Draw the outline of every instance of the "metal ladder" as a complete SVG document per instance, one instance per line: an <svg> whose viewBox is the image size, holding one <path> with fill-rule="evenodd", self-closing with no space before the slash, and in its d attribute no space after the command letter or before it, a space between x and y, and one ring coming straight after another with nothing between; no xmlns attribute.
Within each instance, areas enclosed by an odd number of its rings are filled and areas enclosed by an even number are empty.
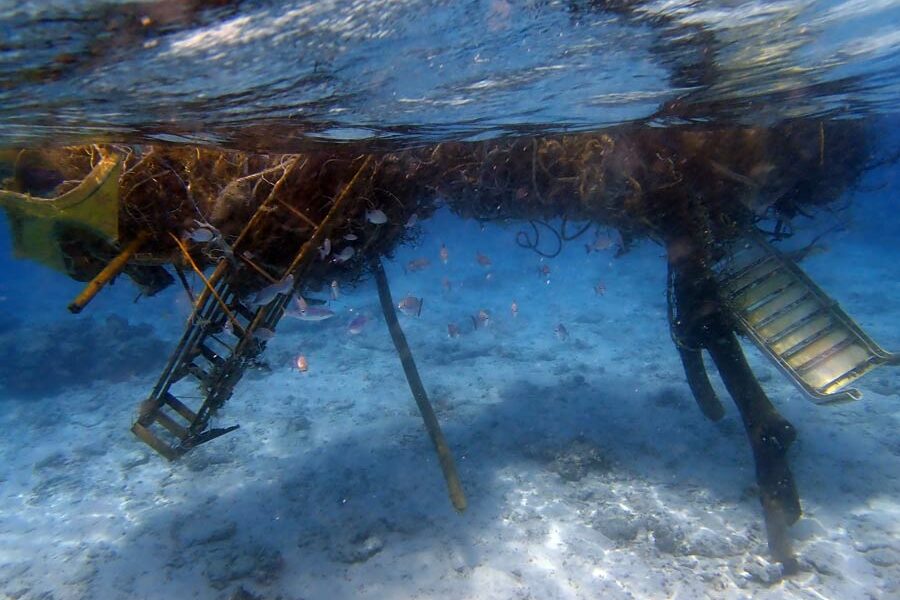
<svg viewBox="0 0 900 600"><path fill-rule="evenodd" d="M222 428L209 428L210 418L231 396L245 369L252 364L265 348L265 340L258 335L262 329L273 332L294 292L279 294L268 304L254 308L243 302L233 288L235 277L246 274L244 265L263 275L270 281L281 281L290 274L295 276L294 289L299 285L299 275L310 262L332 227L350 204L350 191L372 162L372 157L366 157L354 176L334 201L327 215L317 224L300 210L277 199L278 184L253 215L232 246L234 261L222 259L208 279L209 285L196 300L187 328L148 398L141 403L138 416L131 429L135 435L168 460L174 460L198 445L237 429L238 425ZM268 274L252 261L246 251L253 232L272 222L282 223L291 215L305 225L307 233L289 265L278 275ZM173 385L187 378L193 379L200 389L202 401L195 409L173 393Z"/></svg>
<svg viewBox="0 0 900 600"><path fill-rule="evenodd" d="M728 255L713 267L725 304L731 311L747 335L777 366L815 402L821 404L861 399L861 392L845 387L873 369L884 364L900 365L900 354L887 352L876 343L823 291L790 259L767 242L760 234L754 232L746 235L733 244Z"/></svg>

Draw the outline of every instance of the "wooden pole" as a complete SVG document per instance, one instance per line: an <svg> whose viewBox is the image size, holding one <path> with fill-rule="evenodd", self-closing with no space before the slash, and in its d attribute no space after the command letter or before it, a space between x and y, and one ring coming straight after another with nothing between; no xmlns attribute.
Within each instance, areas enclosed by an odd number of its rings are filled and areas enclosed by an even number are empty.
<svg viewBox="0 0 900 600"><path fill-rule="evenodd" d="M393 300L385 273L380 259L376 258L372 262L381 305L393 342L401 361L407 380L439 459L451 501L455 509L460 512L465 510L467 503L463 489L457 473L454 461L422 382L406 339L398 321Z"/></svg>

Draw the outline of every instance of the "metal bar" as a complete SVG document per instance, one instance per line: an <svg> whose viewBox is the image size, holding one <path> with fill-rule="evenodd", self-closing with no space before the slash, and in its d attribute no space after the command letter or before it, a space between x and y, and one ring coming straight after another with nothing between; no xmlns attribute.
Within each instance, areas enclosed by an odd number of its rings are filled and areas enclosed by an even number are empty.
<svg viewBox="0 0 900 600"><path fill-rule="evenodd" d="M853 336L848 336L841 341L804 363L796 367L795 368L798 373L808 371L814 368L832 356L851 345L856 341Z"/></svg>
<svg viewBox="0 0 900 600"><path fill-rule="evenodd" d="M291 206L283 201L279 199L278 202L280 205L289 211L294 215L305 222L315 231L319 226L312 220L297 209Z"/></svg>
<svg viewBox="0 0 900 600"><path fill-rule="evenodd" d="M80 294L68 305L68 310L73 313L80 313L87 304L102 290L105 285L120 273L124 269L128 262L150 236L148 232L142 231L114 258L88 283Z"/></svg>
<svg viewBox="0 0 900 600"><path fill-rule="evenodd" d="M303 245L300 251L291 264L285 271L284 276L294 273L310 259L324 241L332 226L339 216L343 214L345 206L348 202L352 190L358 182L362 174L373 163L373 155L367 155L364 161L351 180L343 189L333 203L329 212L318 228L314 232L310 239Z"/></svg>
<svg viewBox="0 0 900 600"><path fill-rule="evenodd" d="M372 262L381 305L394 345L399 357L411 391L422 416L425 426L437 453L453 506L459 512L464 511L467 505L466 499L449 446L445 439L420 377L404 334L399 324L386 275L380 260L376 258Z"/></svg>
<svg viewBox="0 0 900 600"><path fill-rule="evenodd" d="M820 329L801 340L794 345L780 353L785 360L789 360L796 355L826 335L836 330L839 325L833 321L831 321Z"/></svg>
<svg viewBox="0 0 900 600"><path fill-rule="evenodd" d="M259 266L253 261L242 253L238 253L237 256L249 266L262 276L265 279L271 283L276 283L279 281L272 276L266 271Z"/></svg>
<svg viewBox="0 0 900 600"><path fill-rule="evenodd" d="M795 308L799 306L804 302L811 298L810 292L807 289L804 294L795 300L784 306L777 311L753 324L756 329L762 329L764 328L779 318L785 315Z"/></svg>

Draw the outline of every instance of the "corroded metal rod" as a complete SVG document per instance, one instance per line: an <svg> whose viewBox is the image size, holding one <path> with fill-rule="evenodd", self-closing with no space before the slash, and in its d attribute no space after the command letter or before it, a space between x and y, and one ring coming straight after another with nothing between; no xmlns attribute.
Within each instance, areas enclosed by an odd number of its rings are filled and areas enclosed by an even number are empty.
<svg viewBox="0 0 900 600"><path fill-rule="evenodd" d="M711 384L703 362L701 351L697 349L682 347L677 347L682 362L687 380L693 396L703 414L712 421L720 421L726 413L724 407L718 398Z"/></svg>
<svg viewBox="0 0 900 600"><path fill-rule="evenodd" d="M699 353L700 346L707 350L727 390L739 410L753 453L760 499L763 510L770 552L783 567L784 574L796 573L798 562L793 553L788 527L797 521L801 514L799 496L787 458L788 449L795 439L797 431L775 408L760 385L749 365L729 320L721 311L717 284L702 261L672 253L670 248L670 260L674 274L673 289L676 307L681 321L679 336L687 342L689 348L697 349L695 355L681 354L689 377L693 376L692 391L699 380L701 393L696 399L705 412L712 407L711 419L719 408L709 397L704 397L708 383L706 375L700 378L698 372L704 369Z"/></svg>
<svg viewBox="0 0 900 600"><path fill-rule="evenodd" d="M79 295L67 306L71 313L79 313L100 291L103 287L123 270L128 262L149 237L148 232L141 232L114 258L103 268L101 272L90 281Z"/></svg>
<svg viewBox="0 0 900 600"><path fill-rule="evenodd" d="M460 512L465 510L467 503L450 449L445 439L418 372L411 352L397 317L387 278L380 260L376 258L372 262L381 305L393 342L401 361L407 380L424 422L429 435L435 447L448 489L451 501L455 509Z"/></svg>

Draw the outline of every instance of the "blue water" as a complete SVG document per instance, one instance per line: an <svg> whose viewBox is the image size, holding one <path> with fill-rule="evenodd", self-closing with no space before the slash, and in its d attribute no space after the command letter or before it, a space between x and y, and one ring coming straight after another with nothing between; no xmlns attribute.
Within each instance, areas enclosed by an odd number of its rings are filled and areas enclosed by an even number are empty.
<svg viewBox="0 0 900 600"><path fill-rule="evenodd" d="M242 427L169 463L128 432L192 314L190 301L179 283L147 298L124 276L107 286L79 316L65 309L85 285L14 254L8 218L0 218L0 461L0 592L15 599L84 598L894 598L900 596L900 456L897 370L883 365L853 384L864 397L848 404L816 406L746 339L742 343L750 366L779 412L798 429L789 456L804 514L789 530L800 572L786 575L767 545L753 459L739 414L718 376L711 382L725 406L725 418L713 424L698 411L669 331L666 247L644 236L620 254L616 230L592 226L549 259L516 243L533 228L524 220L481 222L454 214L455 198L438 198L436 214L414 225L412 240L384 260L395 304L409 294L423 301L421 314L398 317L458 469L469 508L456 512L389 334L372 277L343 283L336 299L326 289L305 292L336 313L322 323L283 318L262 356L264 368L249 369L211 425ZM377 150L506 135L587 131L627 123L656 128L703 124L769 126L794 119L861 120L870 131L869 169L825 209L793 216L794 236L778 244L787 253L817 243L799 266L883 348L900 351L900 264L897 260L898 98L897 2L450 2L0 2L0 149L94 141L123 150L150 142L215 144L259 152L299 151L347 142ZM610 246L586 253L597 235L612 237ZM541 249L553 254L553 235L544 227ZM357 335L347 329L361 314L367 320ZM184 400L199 402L198 390L183 386ZM187 276L195 294L203 282Z"/></svg>

